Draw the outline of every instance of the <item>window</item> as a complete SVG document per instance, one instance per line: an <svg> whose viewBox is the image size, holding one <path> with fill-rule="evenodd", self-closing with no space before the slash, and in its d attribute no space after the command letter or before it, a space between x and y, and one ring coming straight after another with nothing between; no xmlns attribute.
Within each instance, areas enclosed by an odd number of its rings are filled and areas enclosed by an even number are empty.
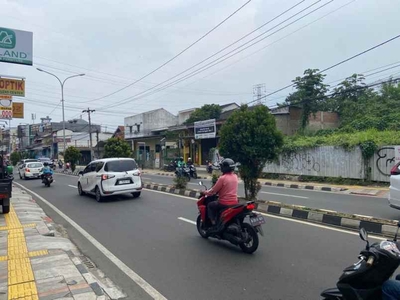
<svg viewBox="0 0 400 300"><path fill-rule="evenodd" d="M130 133L133 133L133 126L129 126L129 129Z"/></svg>
<svg viewBox="0 0 400 300"><path fill-rule="evenodd" d="M106 163L104 170L107 172L123 172L135 170L138 168L136 162L133 160L114 160L116 161L111 161Z"/></svg>
<svg viewBox="0 0 400 300"><path fill-rule="evenodd" d="M95 171L98 172L101 170L104 164L104 162L99 162L96 164L96 168Z"/></svg>
<svg viewBox="0 0 400 300"><path fill-rule="evenodd" d="M84 170L83 173L85 174L91 172L91 168L92 164L88 165Z"/></svg>
<svg viewBox="0 0 400 300"><path fill-rule="evenodd" d="M39 168L43 167L42 163L30 163L26 165L28 166L26 167L31 168Z"/></svg>

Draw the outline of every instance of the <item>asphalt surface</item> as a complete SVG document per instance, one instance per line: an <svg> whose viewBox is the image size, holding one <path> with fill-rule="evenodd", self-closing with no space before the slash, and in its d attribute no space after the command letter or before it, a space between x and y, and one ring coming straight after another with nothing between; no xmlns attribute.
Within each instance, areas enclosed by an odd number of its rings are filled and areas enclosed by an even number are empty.
<svg viewBox="0 0 400 300"><path fill-rule="evenodd" d="M286 299L319 299L319 294L323 289L334 286L343 268L357 261L357 255L364 245L357 235L326 228L314 224L298 222L278 217L266 216L266 223L264 227L265 236L260 238L260 246L256 253L249 255L242 253L240 249L228 243L211 239L207 240L201 238L193 224L177 219L182 218L195 221L197 214L195 200L163 193L144 190L140 198L134 199L130 196L115 198L98 204L92 196L79 197L76 188L77 178L71 176L55 175L55 183L49 188L44 187L40 180L16 181L45 198L77 223L115 255L143 278L168 299ZM104 271L106 275L130 295L130 299L150 299L140 289L114 266L85 239L76 234L71 226L64 224L74 243ZM60 217L49 209L44 209L54 221L63 223Z"/></svg>
<svg viewBox="0 0 400 300"><path fill-rule="evenodd" d="M325 209L346 213L363 215L386 219L400 220L400 211L389 207L387 198L382 198L371 196L351 195L342 193L314 191L276 187L272 187L263 185L257 197L261 200L277 201L287 204L301 205L312 208ZM162 184L173 184L173 177L159 175L143 174L142 178L144 182L154 182ZM198 189L205 189L198 185L199 180L191 179L187 188ZM239 184L238 194L244 197L244 187L242 183ZM211 180L201 180L207 187L211 186Z"/></svg>

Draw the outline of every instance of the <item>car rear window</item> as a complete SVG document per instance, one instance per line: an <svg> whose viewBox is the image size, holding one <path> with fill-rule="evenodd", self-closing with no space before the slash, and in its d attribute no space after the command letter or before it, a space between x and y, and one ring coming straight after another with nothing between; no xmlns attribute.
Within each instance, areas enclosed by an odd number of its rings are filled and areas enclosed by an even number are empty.
<svg viewBox="0 0 400 300"><path fill-rule="evenodd" d="M44 166L40 163L30 163L26 165L28 166L26 167L31 168L39 168Z"/></svg>
<svg viewBox="0 0 400 300"><path fill-rule="evenodd" d="M137 169L137 165L135 161L133 160L117 160L115 161L111 161L106 163L104 170L107 172L123 172L135 170Z"/></svg>

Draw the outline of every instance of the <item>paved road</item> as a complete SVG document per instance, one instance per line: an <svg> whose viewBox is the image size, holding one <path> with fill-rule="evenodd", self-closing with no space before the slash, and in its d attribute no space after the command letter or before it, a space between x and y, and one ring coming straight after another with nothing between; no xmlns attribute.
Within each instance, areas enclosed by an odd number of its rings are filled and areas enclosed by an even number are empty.
<svg viewBox="0 0 400 300"><path fill-rule="evenodd" d="M367 196L352 195L340 193L300 190L276 187L263 186L258 196L262 200L278 201L287 204L303 205L308 207L332 210L346 213L373 216L379 218L400 220L400 210L396 210L389 207L387 198L383 198ZM146 182L155 182L163 184L173 184L173 177L163 176L159 175L143 174L143 180ZM192 179L187 187L192 188L199 189L198 180ZM244 191L243 184L239 184L239 195L244 195ZM208 187L212 186L210 180L203 180Z"/></svg>
<svg viewBox="0 0 400 300"><path fill-rule="evenodd" d="M319 299L320 290L334 285L343 268L357 260L357 254L364 245L355 234L324 228L314 224L299 222L274 216L266 217L265 237L261 238L259 250L253 255L246 255L237 248L227 243L214 240L203 240L198 234L194 225L177 218L184 218L194 221L197 216L195 201L187 198L153 191L143 191L141 198L122 197L98 204L92 197L81 197L77 195L76 178L62 175L55 175L56 182L49 188L45 188L38 180L16 181L42 196L71 218L127 265L141 276L168 299L275 299ZM82 238L75 234L72 227L61 220L54 212L46 211L57 222L63 222L75 243L115 282L121 286L133 299L150 299L140 289L117 270L105 257L98 253Z"/></svg>

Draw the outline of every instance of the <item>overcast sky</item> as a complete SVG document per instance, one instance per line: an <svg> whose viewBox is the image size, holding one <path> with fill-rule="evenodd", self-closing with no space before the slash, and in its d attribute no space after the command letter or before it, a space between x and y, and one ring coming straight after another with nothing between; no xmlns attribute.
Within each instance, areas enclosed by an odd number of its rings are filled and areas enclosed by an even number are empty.
<svg viewBox="0 0 400 300"><path fill-rule="evenodd" d="M65 86L66 119L79 118L84 108L97 109L93 116L93 122L107 126L108 131L123 123L123 117L162 107L175 114L181 110L213 103L223 104L233 102L240 104L253 100L253 85L265 83L267 94L287 85L307 68L323 69L355 54L400 34L400 0L306 0L294 9L203 64L164 84L147 92L143 92L193 66L262 25L301 0L253 0L221 26L180 56L152 75L118 93L105 97L149 73L180 52L244 4L248 0L99 0L95 1L61 0L0 0L0 27L19 29L33 32L34 46L33 67L4 63L0 63L0 74L26 77L26 98L13 98L25 103L25 120L13 119L12 126L31 121L31 114L35 112L37 120L48 115L55 121L61 121L60 88L55 78L37 71L36 66L64 78L82 72L87 76L70 79ZM400 38L390 43L327 72L326 82L330 83L353 74L367 71L400 61ZM256 40L271 34L268 38L214 66L161 91L156 90L211 62L267 30L270 31ZM369 83L391 75L400 76L400 67L367 77ZM292 90L288 89L266 99L270 107ZM328 2L330 3L299 21L274 34L280 28ZM271 30L274 26L317 1L312 8Z"/></svg>

